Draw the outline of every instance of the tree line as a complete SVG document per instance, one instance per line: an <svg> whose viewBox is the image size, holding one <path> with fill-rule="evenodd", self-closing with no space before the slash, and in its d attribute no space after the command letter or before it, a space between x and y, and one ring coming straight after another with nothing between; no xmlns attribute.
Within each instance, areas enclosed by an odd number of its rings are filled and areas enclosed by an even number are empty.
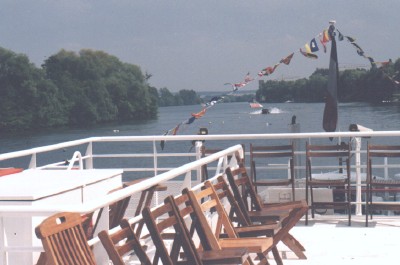
<svg viewBox="0 0 400 265"><path fill-rule="evenodd" d="M396 62L380 67L373 67L369 70L365 69L350 69L339 72L338 89L338 98L339 102L361 102L378 103L386 101L399 101L399 84L394 80L399 80L400 64L400 59L397 59ZM256 99L261 102L284 102L288 101L303 102L323 102L326 94L325 93L328 81L329 69L317 69L309 78L300 79L293 81L279 81L275 80L261 81L259 85L259 89L256 93Z"/></svg>
<svg viewBox="0 0 400 265"><path fill-rule="evenodd" d="M112 122L122 122L153 119L157 118L158 106L200 104L200 99L194 91L182 90L174 95L165 88L158 90L148 84L149 74L143 74L139 66L122 62L116 57L103 52L86 49L76 52L62 50L46 59L40 68L31 63L26 55L18 54L0 47L0 132L8 132L28 130L38 130L59 127L84 126Z"/></svg>
<svg viewBox="0 0 400 265"><path fill-rule="evenodd" d="M86 49L76 52L62 50L46 59L40 68L31 63L26 55L18 54L0 47L0 133L27 130L36 130L59 127L84 126L113 122L123 122L156 119L159 106L193 105L207 102L210 98L206 97L202 98L194 91L185 89L175 93L170 92L168 88L162 88L158 89L149 85L148 81L151 75L142 72L139 66L122 62L116 57L103 52ZM400 58L383 69L374 67L369 70L362 69L346 70L339 73L339 102L357 101L372 102L393 101L397 89L394 80L388 77L398 78L400 68ZM305 78L294 81L260 81L259 88L256 93L256 99L262 102L283 102L290 100L297 102L323 102L327 83L328 69L317 69L309 78ZM248 93L244 95L226 96L224 102L250 101L254 95Z"/></svg>

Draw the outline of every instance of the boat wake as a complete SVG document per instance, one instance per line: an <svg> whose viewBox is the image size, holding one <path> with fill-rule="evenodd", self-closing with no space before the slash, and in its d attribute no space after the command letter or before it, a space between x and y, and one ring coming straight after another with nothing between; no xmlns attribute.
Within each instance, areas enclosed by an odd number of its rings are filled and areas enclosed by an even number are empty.
<svg viewBox="0 0 400 265"><path fill-rule="evenodd" d="M268 108L269 112L268 114L277 114L284 113L284 111L278 108L274 107L269 109ZM255 115L262 114L266 114L261 112L263 112L263 110L261 109L259 110L258 110L250 112L250 114Z"/></svg>

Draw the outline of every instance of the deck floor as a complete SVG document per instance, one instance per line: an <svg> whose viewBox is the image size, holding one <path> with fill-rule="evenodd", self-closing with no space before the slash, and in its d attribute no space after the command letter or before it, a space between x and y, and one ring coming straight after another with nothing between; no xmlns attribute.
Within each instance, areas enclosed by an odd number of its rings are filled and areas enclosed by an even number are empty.
<svg viewBox="0 0 400 265"><path fill-rule="evenodd" d="M365 216L358 216L352 215L352 227L347 226L347 216L343 215L316 215L315 219L310 219L307 227L304 223L304 218L291 230L291 234L295 236L303 245L306 249L307 260L300 260L284 245L281 242L278 247L282 257L284 265L301 265L305 264L310 265L353 265L400 264L400 216L374 216L374 219L369 221L369 228L365 227ZM135 207L132 203L128 209L128 214L132 217ZM271 265L276 264L271 255L270 260ZM138 201L138 197L131 200L131 202L136 202Z"/></svg>
<svg viewBox="0 0 400 265"><path fill-rule="evenodd" d="M299 264L322 265L338 264L342 265L351 264L360 264L364 265L375 264L399 264L400 260L400 216L378 216L369 222L369 228L365 227L365 216L352 216L352 227L347 226L347 219L343 216L334 216L318 216L314 219L309 220L308 226L304 226L304 220L291 230L291 233L303 244L306 249L307 260L300 260L283 245L279 245L278 249L280 250L285 265ZM271 264L275 263L272 259Z"/></svg>

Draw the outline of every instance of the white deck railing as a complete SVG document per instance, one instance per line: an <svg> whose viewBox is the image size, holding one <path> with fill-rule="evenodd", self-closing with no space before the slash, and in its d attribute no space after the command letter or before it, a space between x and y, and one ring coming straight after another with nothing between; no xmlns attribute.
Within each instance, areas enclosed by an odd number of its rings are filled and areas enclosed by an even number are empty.
<svg viewBox="0 0 400 265"><path fill-rule="evenodd" d="M5 236L4 226L2 221L4 217L13 218L17 219L23 217L48 216L57 212L68 211L83 213L88 213L107 206L121 199L140 192L160 183L165 183L178 177L184 176L181 187L182 189L186 187L190 188L192 185L191 181L193 172L200 171L202 165L208 164L215 161L222 165L231 165L237 161L233 158L228 161L228 157L235 157L234 155L237 151L243 157L242 145L237 145L217 153L181 166L136 184L112 193L97 199L94 199L80 206L75 205L59 205L37 206L0 206L0 233ZM7 253L18 252L38 252L42 251L41 246L9 246L7 243L7 239L2 236L0 242L0 264L9 264L7 260ZM96 237L88 243L95 245L99 243L98 237ZM108 262L103 263L100 259L99 264L108 264Z"/></svg>
<svg viewBox="0 0 400 265"><path fill-rule="evenodd" d="M29 247L23 246L8 246L4 234L3 217L15 217L44 216L61 211L71 211L83 213L91 212L106 206L123 198L140 192L156 184L161 183L183 177L182 187L191 187L193 177L199 179L199 168L203 165L218 161L217 172L221 170L230 162L227 157L237 151L243 152L240 144L244 141L267 140L283 140L304 139L308 141L317 141L314 139L327 139L331 137L338 139L368 137L379 142L380 137L393 143L399 142L400 131L375 131L373 132L346 132L324 133L294 133L272 134L244 134L208 135L148 136L114 137L96 137L29 149L10 153L0 154L0 165L6 165L8 161L24 157L29 157L29 163L24 169L44 169L58 167L65 168L65 161L51 161L45 164L38 164L38 157L57 150L84 148L83 155L74 152L74 157L80 167L87 169L95 168L96 160L108 159L135 158L152 160L151 167L140 167L130 166L123 168L125 172L152 172L152 177L144 181L117 192L108 195L81 206L82 207L64 205L60 207L46 206L22 206L17 208L8 206L0 206L0 240L0 264L7 264L7 252L35 252L42 250L40 246ZM208 146L212 147L214 142L223 141L229 141L231 147L225 150L198 160L200 156L198 148L193 152L175 152L159 151L159 141L166 141L167 146L176 146L178 142L198 140L198 144L205 140ZM149 150L144 152L112 153L106 153L94 152L96 145L103 143L114 144L123 142L136 143L151 143ZM172 167L159 166L163 159L172 157L187 157L195 161ZM361 162L352 165L352 169L361 169L366 164ZM356 154L362 154L366 152L361 148L359 151L352 151ZM302 155L305 147L299 149L296 153ZM95 238L89 243L97 244L99 239ZM355 183L356 188L361 190L361 183ZM361 199L355 203L361 205Z"/></svg>

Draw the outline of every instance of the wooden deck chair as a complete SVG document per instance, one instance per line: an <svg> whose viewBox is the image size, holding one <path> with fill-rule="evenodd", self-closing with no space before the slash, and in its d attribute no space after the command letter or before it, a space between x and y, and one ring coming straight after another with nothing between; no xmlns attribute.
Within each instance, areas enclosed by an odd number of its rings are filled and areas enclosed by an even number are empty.
<svg viewBox="0 0 400 265"><path fill-rule="evenodd" d="M46 264L53 265L68 265L72 264L81 265L96 265L95 259L90 247L87 242L81 223L82 219L80 213L61 212L46 218L35 230L36 235L42 242L45 253Z"/></svg>
<svg viewBox="0 0 400 265"><path fill-rule="evenodd" d="M186 227L182 222L182 220L176 207L173 203L173 199L167 197L164 204L152 210L148 207L143 210L142 214L153 241L156 248L156 256L160 258L164 265L171 260L175 264L179 263L188 264L243 264L246 260L248 256L246 248L225 250L211 250L197 249ZM172 241L172 245L169 252L166 244L167 241Z"/></svg>
<svg viewBox="0 0 400 265"><path fill-rule="evenodd" d="M221 246L218 239L214 235L214 234L205 217L201 215L198 218L194 211L188 195L185 189L185 192L175 197L170 196L165 200L170 200L173 205L175 205L183 224L184 224L188 227L189 233L192 238L196 237L199 241L196 247L197 249L212 250L221 250L226 251L232 250L232 246ZM249 256L243 264L253 265L254 263L252 259ZM238 241L238 246L240 249L240 241ZM267 264L267 262L265 261L260 264Z"/></svg>
<svg viewBox="0 0 400 265"><path fill-rule="evenodd" d="M127 207L128 207L131 196L129 196L113 203L108 206L109 222L109 229L111 229L118 226L124 217ZM93 238L95 234L101 217L105 208L102 208L98 211L96 219L92 226L92 219L95 212L90 213L83 216L83 225L86 236L88 240ZM122 187L111 190L109 193L111 193L122 189Z"/></svg>
<svg viewBox="0 0 400 265"><path fill-rule="evenodd" d="M108 209L109 213L109 229L111 229L118 226L125 216L125 214L130 202L131 196L128 196L114 203L109 205ZM158 191L164 191L168 188L162 184L157 184L147 189L142 191L135 212L134 216L138 216L140 214L144 207L150 206L155 192ZM95 233L100 219L105 208L100 209L93 227L90 227L90 222L94 212L84 216L84 223L83 223L86 233L88 239L92 239ZM138 183L146 179L139 179L126 183L124 183L122 187L113 190L108 193L114 192ZM140 222L135 230L138 236L140 236L143 225L143 222Z"/></svg>
<svg viewBox="0 0 400 265"><path fill-rule="evenodd" d="M307 258L304 254L305 248L295 237L291 235L289 231L302 217L309 210L305 200L272 204L263 204L256 191L248 175L243 163L239 163L239 167L235 169L227 168L225 172L231 189L235 199L243 212L247 216L251 223L261 223L268 224L278 221L287 226L287 230L281 234L280 240L286 245L301 259ZM293 216L289 218L290 214Z"/></svg>
<svg viewBox="0 0 400 265"><path fill-rule="evenodd" d="M292 240L293 237L289 234L290 229L296 224L305 213L307 209L305 202L289 211L285 210L285 215L280 214L281 220L271 222L270 220L267 224L259 222L252 222L245 207L239 205L244 205L241 200L237 201L224 177L221 174L213 184L209 181L205 183L205 186L213 185L214 190L216 191L220 200L226 199L229 203L230 208L229 213L229 217L233 223L237 223L236 231L240 237L247 237L262 236L273 237L276 245L280 240L285 244L301 259L306 259L304 252L304 248L299 244L293 244L297 242ZM275 247L273 253L276 260L280 258L278 251ZM271 213L265 212L267 217Z"/></svg>
<svg viewBox="0 0 400 265"><path fill-rule="evenodd" d="M145 251L146 246L142 245L135 232L131 227L129 223L125 218L121 222L121 229L116 231L115 233L111 234L106 230L101 231L98 236L110 259L114 265L125 265L126 263L125 259L129 259L129 255L135 255L143 265L150 265L152 264L150 260Z"/></svg>
<svg viewBox="0 0 400 265"><path fill-rule="evenodd" d="M196 192L186 189L182 190L184 194L187 194L189 203L193 210L191 214L191 218L195 229L199 235L199 237L204 239L222 249L229 248L246 247L250 253L254 253L260 261L259 264L269 264L267 257L267 254L275 247L272 238L260 238L256 237L240 238L235 229L219 199L217 194L211 185L210 187L204 187L204 189ZM211 219L215 219L213 217L207 218L208 215L215 215L216 220L216 224L212 225ZM221 238L222 233L226 233L226 237Z"/></svg>
<svg viewBox="0 0 400 265"><path fill-rule="evenodd" d="M168 190L166 185L159 184L155 185L142 191L135 211L134 216L138 216L142 212L144 208L149 207L151 207L151 205L155 192L164 191ZM137 228L135 228L136 236L140 237L144 223L144 221L137 223ZM135 180L124 184L124 188L138 183L146 179L138 179L140 180Z"/></svg>
<svg viewBox="0 0 400 265"><path fill-rule="evenodd" d="M295 201L295 181L294 146L292 142L292 145L258 146L250 143L250 153L251 175L253 183L256 188L256 192L258 186L268 187L275 186L289 186L291 189L291 197L287 201ZM277 167L289 164L289 170L279 168ZM263 177L257 176L257 172L263 173ZM274 175L278 175L274 177L269 177L269 175ZM281 177L286 174L288 177ZM266 169L261 170L262 166ZM258 165L259 170L256 169Z"/></svg>
<svg viewBox="0 0 400 265"><path fill-rule="evenodd" d="M227 183L225 181L222 176L219 176L216 183L212 184L209 180L204 183L204 187L213 187L218 196L219 200L222 202L226 199L228 202L230 207L229 211L229 218L231 221L234 229L238 236L243 238L244 237L273 237L276 231L280 230L280 226L279 222L275 222L270 224L252 224L248 217L241 209L230 190ZM272 249L275 261L279 264L283 264L281 258L277 249L276 244ZM219 237L227 237L225 233L221 233Z"/></svg>
<svg viewBox="0 0 400 265"><path fill-rule="evenodd" d="M345 210L348 216L348 225L351 226L351 200L350 177L350 143L344 144L346 143L331 145L312 145L307 142L306 145L306 197L313 219L315 214L316 210L322 209ZM314 194L314 190L319 188L333 188L337 191L342 191L342 196L341 200L336 200L334 197L332 201L315 200ZM321 173L324 169L328 174L336 169L328 168L329 166L334 167L339 170L337 172L342 173L343 177L336 179L317 179L314 175L314 173ZM308 212L306 215L306 225L308 225ZM320 166L315 166L317 164Z"/></svg>
<svg viewBox="0 0 400 265"><path fill-rule="evenodd" d="M304 205L304 200L285 202L273 204L263 203L252 182L243 163L239 161L239 165L236 169L228 168L225 171L229 184L235 198L241 207L247 208L247 213L252 222L266 222L279 220L287 215L288 211L301 206Z"/></svg>
<svg viewBox="0 0 400 265"><path fill-rule="evenodd" d="M224 149L218 148L220 149L214 149L206 148L206 146L204 145L202 145L200 150L201 154L201 157L205 157L212 154L216 153L223 150ZM202 182L209 179L209 176L208 171L209 171L207 163L202 166ZM243 143L242 146L243 152L245 152L245 146ZM232 157L228 157L229 160ZM242 160L244 163L244 158Z"/></svg>
<svg viewBox="0 0 400 265"><path fill-rule="evenodd" d="M400 191L400 180L390 177L397 173L398 173L400 161L400 146L374 145L368 143L367 152L367 179L366 202L365 210L366 220L365 225L368 226L368 219L373 217L373 212L381 210L400 211L400 202L396 200L396 196ZM383 198L383 200L379 200L373 199L373 195ZM384 166L389 166L385 170ZM387 176L385 178L385 171Z"/></svg>

